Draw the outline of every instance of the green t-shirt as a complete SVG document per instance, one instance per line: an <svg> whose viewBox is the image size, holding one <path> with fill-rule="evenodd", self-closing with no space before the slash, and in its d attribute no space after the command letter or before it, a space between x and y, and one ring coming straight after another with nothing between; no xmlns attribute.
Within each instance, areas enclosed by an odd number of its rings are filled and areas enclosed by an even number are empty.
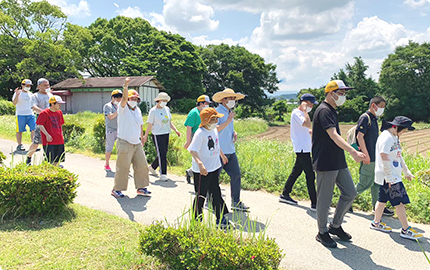
<svg viewBox="0 0 430 270"><path fill-rule="evenodd" d="M195 133L197 129L198 129L201 122L200 116L200 112L197 108L193 108L189 113L184 124L184 126L188 126L192 127L192 133Z"/></svg>

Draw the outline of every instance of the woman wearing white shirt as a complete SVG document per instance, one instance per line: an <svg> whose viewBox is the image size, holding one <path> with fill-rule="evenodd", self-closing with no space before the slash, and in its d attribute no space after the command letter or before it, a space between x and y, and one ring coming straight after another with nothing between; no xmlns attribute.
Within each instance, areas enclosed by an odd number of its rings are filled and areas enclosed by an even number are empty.
<svg viewBox="0 0 430 270"><path fill-rule="evenodd" d="M180 133L172 123L171 120L172 116L171 115L170 110L166 105L170 100L170 96L164 92L160 92L154 100L158 104L149 110L147 124L148 122L148 127L143 138L145 144L147 140L148 135L152 130L152 138L154 142L157 153L157 157L149 167L149 170L152 174L157 175L155 170L160 166L160 180L164 181L168 181L167 174L167 155L169 140L169 135L172 128L177 134L178 136L182 135Z"/></svg>

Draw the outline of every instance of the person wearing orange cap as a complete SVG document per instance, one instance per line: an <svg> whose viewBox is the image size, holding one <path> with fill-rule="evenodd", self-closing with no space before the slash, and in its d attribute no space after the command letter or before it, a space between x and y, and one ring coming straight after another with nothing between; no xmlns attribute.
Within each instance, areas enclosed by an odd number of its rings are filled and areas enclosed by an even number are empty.
<svg viewBox="0 0 430 270"><path fill-rule="evenodd" d="M186 138L186 142L184 146L185 149L187 149L191 142L195 132L198 129L201 122L200 117L200 113L203 109L208 108L209 108L209 104L212 103L210 100L209 96L205 95L200 95L197 99L196 107L191 110L188 114L185 122L184 125L187 129ZM186 171L186 178L188 183L190 183L193 176L193 173L191 168Z"/></svg>
<svg viewBox="0 0 430 270"><path fill-rule="evenodd" d="M114 186L111 195L117 198L125 197L122 191L127 190L130 165L133 164L134 180L137 195L146 196L150 196L151 192L147 188L149 185L149 176L146 158L143 148L144 143L143 136L143 121L141 111L137 105L140 101L139 93L135 90L127 90L131 79L127 77L124 84L123 93L118 109L117 150L117 156L116 169L114 181Z"/></svg>
<svg viewBox="0 0 430 270"><path fill-rule="evenodd" d="M111 96L111 101L105 104L103 110L105 117L105 129L106 134L105 151L105 163L104 168L107 172L111 171L109 164L109 162L114 145L117 138L117 125L118 106L121 100L123 95L121 90L117 89L112 91Z"/></svg>
<svg viewBox="0 0 430 270"><path fill-rule="evenodd" d="M327 247L333 248L337 247L336 242L331 238L330 234L335 235L344 241L348 241L352 238L350 234L346 233L341 226L345 215L352 203L357 193L350 173L346 161L344 151L349 152L357 163L365 159L365 154L357 151L351 146L341 137L338 119L338 114L335 108L343 105L346 99L346 91L353 88L345 86L344 82L340 80L333 80L328 83L325 88L325 99L315 111L313 120L312 147L313 167L317 175L317 215L318 233L315 239ZM327 229L327 224L329 209L331 205L335 185L337 185L341 193L332 222Z"/></svg>
<svg viewBox="0 0 430 270"><path fill-rule="evenodd" d="M196 195L193 205L194 214L197 219L201 220L202 208L208 194L212 201L216 217L216 224L222 228L228 227L229 223L225 216L229 212L222 197L219 182L219 177L222 164L226 164L228 160L221 150L219 138L217 129L218 119L225 115L219 113L213 108L205 108L200 113L201 122L195 134L191 143L188 148L193 158L192 163L192 167L194 179L194 187Z"/></svg>

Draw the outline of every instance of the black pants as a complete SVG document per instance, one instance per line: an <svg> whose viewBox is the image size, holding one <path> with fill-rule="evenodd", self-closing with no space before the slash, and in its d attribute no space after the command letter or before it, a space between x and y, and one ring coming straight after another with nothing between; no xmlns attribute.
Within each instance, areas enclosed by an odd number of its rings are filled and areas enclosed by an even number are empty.
<svg viewBox="0 0 430 270"><path fill-rule="evenodd" d="M202 210L207 194L212 198L212 203L215 213L217 219L219 219L224 215L228 213L228 210L223 199L222 200L221 192L219 184L219 171L221 168L213 172L209 172L207 176L204 176L199 173L194 172L194 185L196 196L193 204L194 212L196 218L201 218Z"/></svg>
<svg viewBox="0 0 430 270"><path fill-rule="evenodd" d="M288 178L286 183L282 194L285 196L288 196L292 190L292 188L296 181L303 171L305 172L308 192L312 205L316 205L317 198L316 194L315 185L315 175L313 170L311 157L310 153L296 153L296 161L291 173Z"/></svg>
<svg viewBox="0 0 430 270"><path fill-rule="evenodd" d="M156 158L151 165L154 170L158 168L160 166L161 175L162 174L167 174L167 155L169 140L169 134L165 134L161 135L152 135L153 142L154 142L157 154Z"/></svg>

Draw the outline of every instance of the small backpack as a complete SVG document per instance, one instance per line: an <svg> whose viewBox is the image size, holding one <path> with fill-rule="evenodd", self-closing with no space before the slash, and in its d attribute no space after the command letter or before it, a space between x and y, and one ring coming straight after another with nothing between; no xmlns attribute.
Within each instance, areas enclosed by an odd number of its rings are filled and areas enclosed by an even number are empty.
<svg viewBox="0 0 430 270"><path fill-rule="evenodd" d="M356 134L357 125L355 125L355 126L348 130L347 135L347 143L353 147L354 149L359 150L359 148L357 142L357 132ZM371 121L370 117L366 112L365 114L368 118L368 126L371 126Z"/></svg>

